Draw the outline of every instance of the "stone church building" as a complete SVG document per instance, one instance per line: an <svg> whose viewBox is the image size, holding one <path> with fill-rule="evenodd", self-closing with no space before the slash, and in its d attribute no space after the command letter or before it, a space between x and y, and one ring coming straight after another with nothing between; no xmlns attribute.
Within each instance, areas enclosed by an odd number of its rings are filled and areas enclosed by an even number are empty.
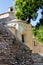
<svg viewBox="0 0 43 65"><path fill-rule="evenodd" d="M22 44L26 44L29 48L30 47L31 50L36 53L37 51L37 53L42 52L43 52L43 48L39 42L35 39L33 37L32 28L31 24L27 24L25 21L18 19L15 17L13 7L9 7L8 10L9 11L1 14L0 15L0 23L4 25L6 27L7 27L8 30L12 33L13 33L13 34L16 38L22 42L24 43Z"/></svg>
<svg viewBox="0 0 43 65"><path fill-rule="evenodd" d="M9 7L8 10L9 11L1 14L0 15L0 23L1 23L9 29L18 39L27 45L30 45L32 49L32 43L33 39L32 41L32 35L31 24L26 24L26 22L21 20L17 19L16 18L14 15L13 7Z"/></svg>

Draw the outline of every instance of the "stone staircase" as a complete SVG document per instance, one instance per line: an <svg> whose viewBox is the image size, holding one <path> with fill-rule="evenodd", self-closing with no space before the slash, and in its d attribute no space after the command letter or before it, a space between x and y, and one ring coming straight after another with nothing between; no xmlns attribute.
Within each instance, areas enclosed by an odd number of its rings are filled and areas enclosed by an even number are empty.
<svg viewBox="0 0 43 65"><path fill-rule="evenodd" d="M12 33L5 27L1 24L0 25L0 65L32 65L33 63L33 61L31 55L32 51L24 44L14 37Z"/></svg>

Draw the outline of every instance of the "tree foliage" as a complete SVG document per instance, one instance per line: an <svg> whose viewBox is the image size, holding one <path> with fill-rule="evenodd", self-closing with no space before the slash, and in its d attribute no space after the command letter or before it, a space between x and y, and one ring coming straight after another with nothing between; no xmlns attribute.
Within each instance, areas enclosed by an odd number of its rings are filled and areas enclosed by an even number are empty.
<svg viewBox="0 0 43 65"><path fill-rule="evenodd" d="M43 5L43 0L15 0L14 3L15 11L15 15L16 13L17 18L24 20L26 20L28 16L29 20L29 22L31 18L35 17L35 13L37 15L36 13L40 6L41 9Z"/></svg>
<svg viewBox="0 0 43 65"><path fill-rule="evenodd" d="M37 24L34 28L33 26L33 31L35 38L39 41L43 43L43 16L42 14L42 18L41 18L39 23L37 23Z"/></svg>

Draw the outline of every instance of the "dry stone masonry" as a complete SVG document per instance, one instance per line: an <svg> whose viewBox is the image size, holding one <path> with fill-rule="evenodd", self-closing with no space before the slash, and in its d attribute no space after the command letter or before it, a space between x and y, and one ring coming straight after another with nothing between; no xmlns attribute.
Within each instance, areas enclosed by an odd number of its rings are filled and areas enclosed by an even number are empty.
<svg viewBox="0 0 43 65"><path fill-rule="evenodd" d="M1 24L0 25L0 65L32 65L33 63L32 56L31 58L31 53L32 51L26 46L24 45L26 44L24 44L14 37L12 33L5 27Z"/></svg>

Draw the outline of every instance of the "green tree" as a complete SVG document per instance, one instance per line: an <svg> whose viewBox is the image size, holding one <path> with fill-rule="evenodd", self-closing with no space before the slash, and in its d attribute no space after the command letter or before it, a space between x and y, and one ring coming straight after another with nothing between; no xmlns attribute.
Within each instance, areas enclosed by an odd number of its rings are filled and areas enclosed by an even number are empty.
<svg viewBox="0 0 43 65"><path fill-rule="evenodd" d="M42 13L42 17L39 21L39 23L36 23L38 24L34 27L32 27L34 35L35 38L39 41L43 43L43 15Z"/></svg>
<svg viewBox="0 0 43 65"><path fill-rule="evenodd" d="M42 17L39 21L41 22L39 22L41 26L42 25L43 27L43 8L42 11Z"/></svg>
<svg viewBox="0 0 43 65"><path fill-rule="evenodd" d="M43 0L14 0L15 13L15 14L17 17L18 18L24 20L28 19L28 24L30 21L30 19L36 16L37 18L37 13L36 13L40 6L41 9L43 5Z"/></svg>

